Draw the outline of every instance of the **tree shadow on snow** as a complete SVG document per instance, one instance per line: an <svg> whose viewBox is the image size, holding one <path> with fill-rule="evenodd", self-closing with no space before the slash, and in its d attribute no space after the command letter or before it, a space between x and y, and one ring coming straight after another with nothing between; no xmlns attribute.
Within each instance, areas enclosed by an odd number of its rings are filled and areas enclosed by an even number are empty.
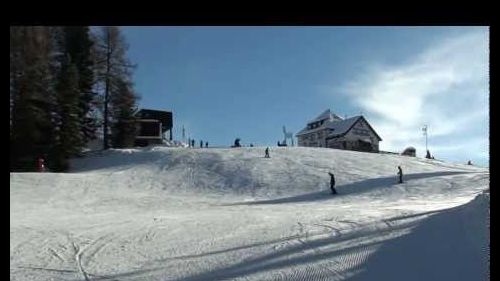
<svg viewBox="0 0 500 281"><path fill-rule="evenodd" d="M353 194L358 194L370 191L376 188L385 187L391 187L397 185L397 176L390 176L388 177L382 177L369 179L345 185L336 186L337 195L332 195L330 190L309 193L288 197L275 199L254 201L250 202L242 202L229 204L225 204L224 206L239 205L253 205L272 204L295 203L329 200L341 196ZM443 176L455 175L460 174L469 173L471 172L460 172L448 171L446 172L439 172L419 173L404 175L404 181Z"/></svg>

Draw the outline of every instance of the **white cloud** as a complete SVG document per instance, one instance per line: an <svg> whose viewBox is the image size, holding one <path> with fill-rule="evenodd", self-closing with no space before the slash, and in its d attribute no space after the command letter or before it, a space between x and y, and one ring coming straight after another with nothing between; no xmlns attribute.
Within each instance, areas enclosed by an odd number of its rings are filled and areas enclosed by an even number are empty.
<svg viewBox="0 0 500 281"><path fill-rule="evenodd" d="M489 83L489 54L488 31L484 29L476 30L436 42L427 49L418 54L405 65L391 66L372 66L360 77L346 85L344 89L353 98L356 105L360 107L383 139L380 145L382 150L400 151L410 145L416 147L419 155L423 155L425 151L425 143L421 129L424 124L429 124L429 150L436 155L449 155L451 161L451 155L481 155L487 163L487 145L478 145L479 141L488 143L489 120L488 107Z"/></svg>

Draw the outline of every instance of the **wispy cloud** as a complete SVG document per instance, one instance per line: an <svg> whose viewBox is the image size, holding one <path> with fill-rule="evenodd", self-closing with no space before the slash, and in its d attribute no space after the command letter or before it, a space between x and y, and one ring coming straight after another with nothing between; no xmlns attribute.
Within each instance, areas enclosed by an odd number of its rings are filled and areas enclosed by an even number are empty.
<svg viewBox="0 0 500 281"><path fill-rule="evenodd" d="M478 29L457 36L446 38L429 46L406 64L394 66L388 65L371 66L359 77L345 85L344 91L354 98L353 102L360 107L384 140L380 145L383 150L400 151L410 145L415 146L421 156L425 151L425 144L421 129L424 124L429 125L429 148L436 157L457 161L470 158L488 164L488 144L489 120L488 107L489 85L489 55L488 30Z"/></svg>

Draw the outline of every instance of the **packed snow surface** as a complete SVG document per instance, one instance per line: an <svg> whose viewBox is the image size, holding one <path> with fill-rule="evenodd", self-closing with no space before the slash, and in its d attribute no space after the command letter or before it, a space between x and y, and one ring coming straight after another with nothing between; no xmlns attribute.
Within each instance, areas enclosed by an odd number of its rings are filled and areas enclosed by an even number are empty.
<svg viewBox="0 0 500 281"><path fill-rule="evenodd" d="M264 158L264 148L217 148L154 147L137 149L111 150L75 159L71 173L10 173L10 280L173 280L177 281L216 280L483 280L488 279L489 207L489 169L396 155L367 153L319 148L280 147L270 149L271 158ZM328 172L335 173L338 196L330 193ZM405 183L397 184L397 166L402 166Z"/></svg>

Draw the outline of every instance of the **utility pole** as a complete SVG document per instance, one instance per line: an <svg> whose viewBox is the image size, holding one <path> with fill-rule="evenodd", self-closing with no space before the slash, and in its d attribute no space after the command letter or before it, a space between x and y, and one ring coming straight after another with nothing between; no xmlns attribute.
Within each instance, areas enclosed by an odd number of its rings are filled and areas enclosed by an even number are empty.
<svg viewBox="0 0 500 281"><path fill-rule="evenodd" d="M423 129L422 127L423 135L425 136L426 148L426 152L428 149L428 141L427 139L428 135L427 131L428 127L427 125L424 125Z"/></svg>

